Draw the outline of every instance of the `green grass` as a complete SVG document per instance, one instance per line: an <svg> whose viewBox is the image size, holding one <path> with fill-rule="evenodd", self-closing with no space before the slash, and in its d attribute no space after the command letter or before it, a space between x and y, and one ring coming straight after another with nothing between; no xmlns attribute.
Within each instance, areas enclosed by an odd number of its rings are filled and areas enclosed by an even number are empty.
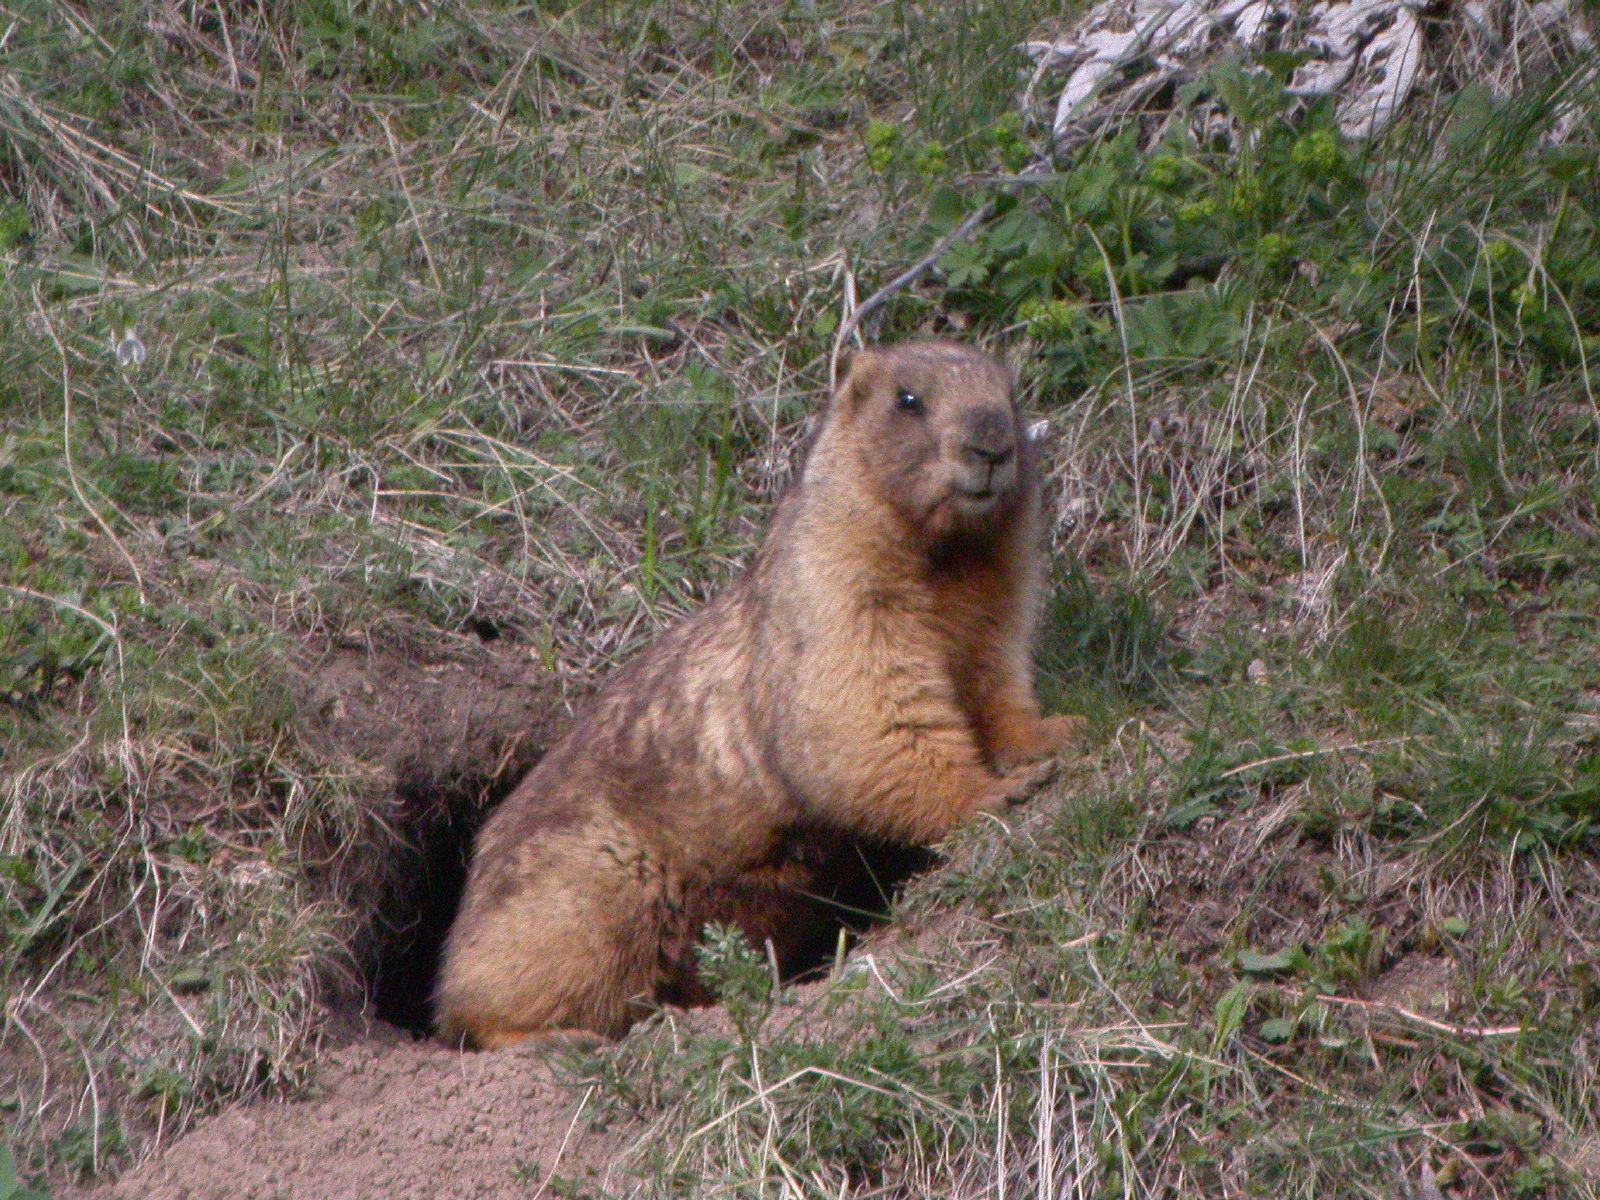
<svg viewBox="0 0 1600 1200"><path fill-rule="evenodd" d="M1016 359L1045 441L1056 570L1040 652L1041 694L1092 719L1092 751L1007 834L981 824L905 900L911 941L850 963L830 990L775 995L739 945L716 940L707 958L737 1020L725 1035L649 1029L584 1065L622 1116L660 1125L645 1191L706 1194L1390 1197L1429 1178L1450 1198L1600 1196L1595 1076L1600 812L1600 372L1600 240L1594 83L1569 74L1505 101L1470 88L1367 147L1339 142L1323 111L1292 121L1272 80L1223 72L1205 84L1256 133L1243 153L1112 136L1018 195L985 180L1028 156L1012 111L1017 43L1057 7L856 3L399 7L347 0L280 0L253 6L13 5L0 89L0 979L5 1001L0 1128L24 1178L68 1182L108 1175L233 1097L303 1089L331 1001L362 973L374 871L402 832L370 764L320 741L298 666L306 654L355 643L440 662L490 638L580 690L727 579L751 550L822 387L848 281L863 297L983 201L998 215L886 308L881 337L954 326ZM1585 114L1566 148L1540 141L1557 103ZM120 366L114 348L133 329L148 357Z"/></svg>

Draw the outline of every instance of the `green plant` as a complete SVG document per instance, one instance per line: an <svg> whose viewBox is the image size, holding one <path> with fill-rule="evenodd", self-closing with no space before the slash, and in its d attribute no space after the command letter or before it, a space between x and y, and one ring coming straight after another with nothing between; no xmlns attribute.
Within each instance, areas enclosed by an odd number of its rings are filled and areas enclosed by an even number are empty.
<svg viewBox="0 0 1600 1200"><path fill-rule="evenodd" d="M701 978L713 991L746 1042L753 1040L770 1011L776 986L773 970L765 955L753 947L738 928L713 924L706 927L696 950L698 970Z"/></svg>
<svg viewBox="0 0 1600 1200"><path fill-rule="evenodd" d="M49 1194L45 1191L27 1186L17 1177L15 1161L10 1150L5 1145L0 1145L0 1200L49 1200Z"/></svg>
<svg viewBox="0 0 1600 1200"><path fill-rule="evenodd" d="M1168 620L1152 585L1137 579L1097 584L1079 562L1071 561L1053 582L1039 642L1040 685L1047 707L1095 705L1091 690L1107 693L1125 703L1154 696L1179 654L1172 641Z"/></svg>

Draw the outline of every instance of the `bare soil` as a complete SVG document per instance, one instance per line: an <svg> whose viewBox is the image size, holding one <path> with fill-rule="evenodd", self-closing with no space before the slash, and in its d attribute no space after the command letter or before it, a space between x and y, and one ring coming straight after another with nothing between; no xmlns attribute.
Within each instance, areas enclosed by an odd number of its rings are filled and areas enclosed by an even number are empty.
<svg viewBox="0 0 1600 1200"><path fill-rule="evenodd" d="M94 1196L147 1200L278 1200L349 1200L354 1197L417 1198L528 1198L548 1193L551 1176L604 1189L617 1182L613 1165L625 1135L621 1126L594 1127L595 1107L586 1093L563 1082L540 1047L486 1054L463 1053L432 1043L379 1034L331 1054L319 1074L320 1096L297 1103L251 1102L209 1120L152 1161Z"/></svg>
<svg viewBox="0 0 1600 1200"><path fill-rule="evenodd" d="M97 1191L64 1194L62 1200L320 1200L457 1198L534 1200L552 1195L626 1195L642 1182L633 1169L646 1160L654 1127L599 1097L558 1048L536 1043L498 1052L464 1052L376 1025L319 1063L317 1095L298 1101L259 1101L232 1107L198 1126L152 1160ZM846 1036L860 1025L822 1005L831 982L819 980L788 987L768 1020L773 1028L801 1023L814 1041ZM635 1035L675 1042L690 1033L723 1038L736 1037L734 1022L720 1006L687 1010L668 1005L653 1024ZM949 921L915 928L887 927L868 935L852 960L863 964L869 955L883 963L940 943Z"/></svg>
<svg viewBox="0 0 1600 1200"><path fill-rule="evenodd" d="M525 646L461 642L445 653L435 646L428 654L411 647L346 645L306 648L296 668L305 681L308 734L331 753L350 754L388 772L398 790L415 792L441 788L463 779L516 779L533 764L567 721L557 681Z"/></svg>

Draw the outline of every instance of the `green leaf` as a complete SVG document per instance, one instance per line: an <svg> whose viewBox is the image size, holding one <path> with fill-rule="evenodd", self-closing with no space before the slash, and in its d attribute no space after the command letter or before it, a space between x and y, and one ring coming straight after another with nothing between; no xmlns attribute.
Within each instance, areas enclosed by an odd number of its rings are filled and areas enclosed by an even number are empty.
<svg viewBox="0 0 1600 1200"><path fill-rule="evenodd" d="M956 226L967 214L968 204L959 191L953 187L945 186L935 190L929 202L927 221L931 228L943 233Z"/></svg>
<svg viewBox="0 0 1600 1200"><path fill-rule="evenodd" d="M672 168L673 181L679 187L690 187L701 182L710 176L710 172L705 168L693 163L680 161L675 163Z"/></svg>
<svg viewBox="0 0 1600 1200"><path fill-rule="evenodd" d="M22 1183L17 1176L14 1157L7 1146L0 1144L0 1200L50 1200L48 1193L28 1186Z"/></svg>
<svg viewBox="0 0 1600 1200"><path fill-rule="evenodd" d="M1304 969L1309 961L1303 948L1296 945L1268 954L1248 950L1240 951L1237 961L1238 968L1248 974L1271 975L1290 973Z"/></svg>
<svg viewBox="0 0 1600 1200"><path fill-rule="evenodd" d="M979 246L969 244L952 246L939 261L940 268L946 272L946 282L949 287L958 288L985 281L988 277L990 258L988 251Z"/></svg>
<svg viewBox="0 0 1600 1200"><path fill-rule="evenodd" d="M1211 814L1216 810L1216 806L1209 797L1202 797L1177 806L1167 812L1164 818L1164 823L1174 829L1181 831L1186 830L1203 817Z"/></svg>
<svg viewBox="0 0 1600 1200"><path fill-rule="evenodd" d="M76 854L49 888L45 897L31 918L11 935L11 951L19 954L47 931L54 922L57 904L86 865L82 854Z"/></svg>
<svg viewBox="0 0 1600 1200"><path fill-rule="evenodd" d="M1282 1044L1291 1040L1295 1031L1296 1023L1292 1018L1273 1018L1262 1023L1259 1032L1262 1039L1272 1044Z"/></svg>
<svg viewBox="0 0 1600 1200"><path fill-rule="evenodd" d="M89 256L68 254L61 257L53 267L47 267L41 272L47 280L47 286L60 296L80 295L98 292L105 285L105 268Z"/></svg>
<svg viewBox="0 0 1600 1200"><path fill-rule="evenodd" d="M1213 1036L1213 1050L1219 1049L1235 1035L1242 1026L1251 986L1241 980L1220 997L1214 1011L1215 1030Z"/></svg>

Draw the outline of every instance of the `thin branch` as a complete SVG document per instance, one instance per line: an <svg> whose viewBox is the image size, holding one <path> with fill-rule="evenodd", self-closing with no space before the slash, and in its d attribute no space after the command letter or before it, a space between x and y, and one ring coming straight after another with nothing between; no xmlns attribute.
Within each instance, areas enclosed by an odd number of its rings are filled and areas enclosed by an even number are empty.
<svg viewBox="0 0 1600 1200"><path fill-rule="evenodd" d="M107 522L89 501L76 472L71 439L72 413L72 386L68 351L45 310L36 285L33 296L35 306L60 357L61 371L63 420L62 437L66 470L73 491L80 503L120 553L132 572L141 605L147 605L148 601L142 574L132 556ZM111 507L126 519L113 502L106 498Z"/></svg>

